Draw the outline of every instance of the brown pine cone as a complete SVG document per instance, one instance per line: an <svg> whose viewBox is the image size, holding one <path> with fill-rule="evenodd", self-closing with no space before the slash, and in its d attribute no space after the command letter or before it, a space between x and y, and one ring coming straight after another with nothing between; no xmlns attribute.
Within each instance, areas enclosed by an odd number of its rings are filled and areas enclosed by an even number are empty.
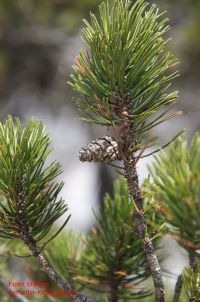
<svg viewBox="0 0 200 302"><path fill-rule="evenodd" d="M105 137L101 137L82 148L79 152L79 157L80 161L85 162L99 162L110 163L115 160L120 160L117 143L115 139L113 137L107 136L103 136Z"/></svg>

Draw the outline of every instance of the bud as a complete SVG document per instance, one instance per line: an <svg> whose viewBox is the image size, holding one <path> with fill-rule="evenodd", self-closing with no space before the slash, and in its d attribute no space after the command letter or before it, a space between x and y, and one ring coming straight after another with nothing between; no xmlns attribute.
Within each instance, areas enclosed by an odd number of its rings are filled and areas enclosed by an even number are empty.
<svg viewBox="0 0 200 302"><path fill-rule="evenodd" d="M82 148L79 152L79 157L80 161L85 162L85 161L90 162L99 162L110 163L115 160L120 160L120 158L118 150L118 146L116 141L113 137L107 136L103 136L105 137L101 137Z"/></svg>

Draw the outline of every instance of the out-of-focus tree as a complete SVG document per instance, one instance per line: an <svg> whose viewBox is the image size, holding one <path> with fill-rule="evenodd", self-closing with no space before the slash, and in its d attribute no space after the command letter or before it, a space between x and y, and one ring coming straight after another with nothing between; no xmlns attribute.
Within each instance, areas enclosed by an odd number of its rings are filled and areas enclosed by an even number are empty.
<svg viewBox="0 0 200 302"><path fill-rule="evenodd" d="M27 103L33 93L37 95L38 99L51 101L52 90L58 91L59 84L56 77L60 75L58 68L62 59L62 54L67 47L71 40L71 35L76 33L83 17L86 17L91 9L94 10L99 1L90 0L78 1L51 0L47 1L29 0L28 1L18 0L14 1L10 0L0 0L0 76L1 80L0 93L0 102L7 103L19 90L27 91L23 93L27 95ZM19 107L14 106L13 113L17 113ZM62 88L64 100L64 94L66 99L66 90Z"/></svg>

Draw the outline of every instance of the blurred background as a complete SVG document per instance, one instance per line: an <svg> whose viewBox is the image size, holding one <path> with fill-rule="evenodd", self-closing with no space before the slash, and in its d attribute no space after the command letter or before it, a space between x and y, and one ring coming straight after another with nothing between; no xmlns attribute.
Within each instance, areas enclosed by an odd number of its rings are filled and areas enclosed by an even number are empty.
<svg viewBox="0 0 200 302"><path fill-rule="evenodd" d="M72 215L70 227L77 229L83 233L89 231L94 222L91 207L95 208L102 204L102 197L106 191L112 192L112 182L115 174L113 169L104 165L86 164L80 163L78 159L78 150L84 145L104 133L104 129L88 125L80 121L78 112L72 102L73 92L67 82L72 71L72 65L80 49L83 45L80 37L83 18L88 18L90 11L96 12L100 1L93 0L0 0L0 120L4 120L8 114L20 117L24 122L31 117L42 119L47 126L47 131L52 135L52 143L55 150L51 158L61 161L63 168L62 178L65 182L63 196L69 204ZM196 131L200 130L200 88L199 84L200 78L200 0L158 0L157 3L162 11L167 9L167 15L170 19L172 41L169 47L180 60L179 68L181 75L173 84L173 89L180 90L180 95L175 109L184 111L184 115L159 127L154 131L160 138L161 143L165 142L183 128L187 128L189 138ZM171 242L167 247L170 258L166 260L167 266L178 272L187 262L185 252L179 250L177 255L177 248L175 242ZM152 159L148 158L140 163L138 168L141 182L148 174L147 165Z"/></svg>

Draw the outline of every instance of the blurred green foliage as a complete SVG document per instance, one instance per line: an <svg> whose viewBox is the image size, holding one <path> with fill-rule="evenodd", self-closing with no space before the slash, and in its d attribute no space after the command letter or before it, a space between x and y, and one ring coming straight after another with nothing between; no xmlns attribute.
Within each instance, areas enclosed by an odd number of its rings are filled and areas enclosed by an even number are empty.
<svg viewBox="0 0 200 302"><path fill-rule="evenodd" d="M161 206L167 222L170 226L170 233L172 233L173 238L177 240L186 249L198 252L200 245L200 178L199 168L200 164L200 136L197 132L189 146L185 137L183 135L168 147L167 151L162 151L156 158L150 170L154 178L154 182L152 185L152 189L155 193L157 197L161 202Z"/></svg>
<svg viewBox="0 0 200 302"><path fill-rule="evenodd" d="M107 193L104 200L104 207L99 214L95 213L96 221L96 226L86 238L86 243L85 250L81 258L81 270L83 277L83 284L90 286L92 290L106 292L113 302L115 297L121 301L126 301L144 297L151 294L147 286L143 286L142 282L150 276L149 268L143 251L141 247L141 243L133 229L133 218L134 208L129 198L128 185L123 177L121 180L114 183L114 194L113 198Z"/></svg>
<svg viewBox="0 0 200 302"><path fill-rule="evenodd" d="M17 41L12 41L13 36L9 34L14 30L21 31L22 35L31 26L35 26L39 28L43 26L50 30L53 29L66 33L67 35L75 34L79 28L83 17L88 17L90 9L93 12L101 1L97 0L35 0L0 0L0 68L1 90L5 91L5 86L12 82L13 75L16 71L19 74L23 65L24 56L17 53L18 61L18 69L13 63L10 58L11 51L15 51L13 44ZM199 79L200 47L199 39L200 33L200 0L168 0L170 1L158 0L159 4L166 8L171 17L171 22L177 25L177 35L174 41L177 42L176 49L183 61L189 61L186 72L189 78ZM65 274L65 265L61 265L65 255L65 248L68 250L66 239L62 239L62 246L59 241L61 237L57 237L49 246L56 255L56 257L60 255L60 261L58 258L58 269ZM19 248L16 246L12 246L10 251L1 242L0 256L0 271L8 274L7 260L10 252L16 254L16 248L19 253ZM27 272L29 276L36 280L41 273L39 268L31 258L25 258L27 265ZM6 302L11 300L2 292L0 295L0 301ZM147 302L154 301L154 298L144 298L143 301ZM2 256L2 251L6 248L6 256ZM26 54L33 49L31 47L25 51ZM46 276L44 273L41 278L43 282ZM56 247L61 246L63 253ZM5 43L5 36L10 44ZM10 92L14 87L9 86ZM182 41L176 41L180 37ZM154 230L151 231L153 236ZM13 241L14 245L17 243Z"/></svg>
<svg viewBox="0 0 200 302"><path fill-rule="evenodd" d="M46 23L46 25L60 28L65 31L76 29L80 23L83 16L88 14L90 10L94 10L96 6L100 1L90 0L72 1L74 0L27 0L0 0L0 23L3 25L10 23L10 27L12 25L19 27L26 26L32 23L36 24L39 23Z"/></svg>
<svg viewBox="0 0 200 302"><path fill-rule="evenodd" d="M198 83L198 79L200 74L199 68L200 60L200 45L199 41L200 33L200 0L170 0L166 1L162 0L156 0L160 7L167 10L170 17L170 23L172 24L172 28L174 32L173 48L174 48L181 62L181 71L182 77L179 81L188 81L188 79L192 82Z"/></svg>
<svg viewBox="0 0 200 302"><path fill-rule="evenodd" d="M184 269L183 273L184 287L186 292L189 299L189 301L193 301L196 302L200 301L200 264L199 267L198 265L194 271L191 267L189 267Z"/></svg>
<svg viewBox="0 0 200 302"><path fill-rule="evenodd" d="M57 236L55 240L48 246L46 254L49 261L53 267L56 263L56 268L59 274L64 278L69 280L70 285L71 283L74 287L76 283L73 277L80 272L80 267L79 263L80 257L83 251L84 243L80 234L67 230L65 230ZM77 285L75 288L78 289Z"/></svg>

